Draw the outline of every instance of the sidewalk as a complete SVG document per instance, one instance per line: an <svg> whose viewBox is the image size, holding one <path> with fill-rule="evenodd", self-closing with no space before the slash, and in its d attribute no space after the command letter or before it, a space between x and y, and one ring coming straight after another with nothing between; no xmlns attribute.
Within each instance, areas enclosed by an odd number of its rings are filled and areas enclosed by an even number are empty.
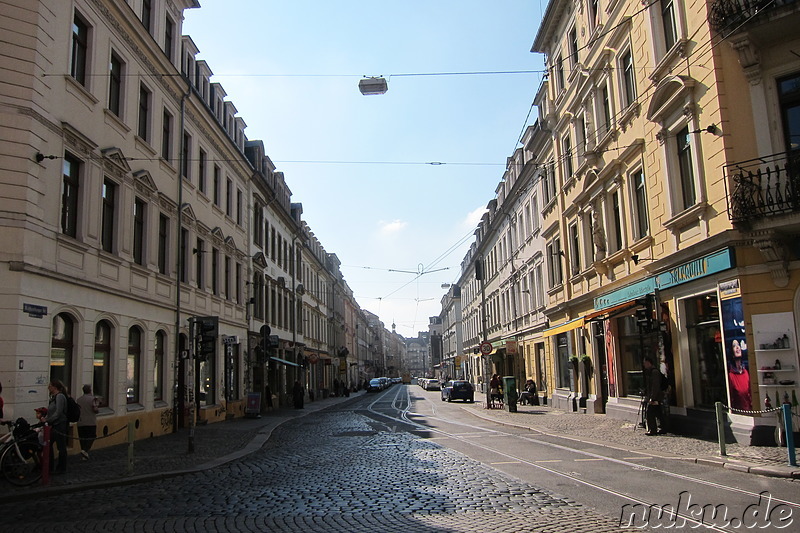
<svg viewBox="0 0 800 533"><path fill-rule="evenodd" d="M335 405L361 395L363 391L344 397L332 397L311 402L306 402L302 410L286 408L272 410L258 418L238 418L211 424L196 426L194 436L194 453L189 454L189 429L183 429L175 433L135 441L133 475L128 475L128 445L118 445L91 451L89 460L84 461L79 454L70 455L66 474L52 476L47 487L37 483L27 487L15 487L0 477L0 504L33 496L123 485L144 481L168 478L212 468L249 454L259 449L269 438L273 430L285 422Z"/></svg>
<svg viewBox="0 0 800 533"><path fill-rule="evenodd" d="M544 406L517 405L517 413L511 413L504 409L484 409L484 402L477 399L474 404L465 404L463 408L476 416L512 426L528 428L536 432L614 447L639 451L645 450L649 453L661 457L698 463L732 469L737 471L769 476L800 479L800 467L789 466L787 449L783 447L761 447L726 444L726 457L720 456L719 443L670 433L657 436L646 436L644 429L632 423L602 415L572 413Z"/></svg>
<svg viewBox="0 0 800 533"><path fill-rule="evenodd" d="M67 474L52 477L49 486L35 484L29 487L16 487L0 479L0 504L34 496L129 484L148 480L168 478L215 467L258 450L268 439L275 428L286 422L363 395L363 390L348 397L333 397L306 403L303 410L286 408L272 411L259 418L241 418L195 427L195 453L188 454L189 433L186 429L167 435L136 441L134 445L134 468L132 476L127 474L127 444L94 450L88 461L82 461L79 455L70 455ZM518 406L515 414L502 409L485 409L482 401L471 404L454 403L473 415L507 425L526 428L536 432L626 449L647 452L661 457L723 467L749 473L788 478L800 478L800 468L788 466L786 447L749 447L727 444L727 457L720 457L718 443L670 434L654 437L644 436L644 429L620 420L600 415L571 413L543 406Z"/></svg>

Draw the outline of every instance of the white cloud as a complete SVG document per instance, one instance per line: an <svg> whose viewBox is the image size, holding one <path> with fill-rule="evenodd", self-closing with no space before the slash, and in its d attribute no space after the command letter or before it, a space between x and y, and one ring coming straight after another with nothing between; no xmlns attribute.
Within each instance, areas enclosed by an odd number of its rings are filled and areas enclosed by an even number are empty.
<svg viewBox="0 0 800 533"><path fill-rule="evenodd" d="M477 227L483 215L486 211L486 207L480 207L467 214L462 223L464 227L471 228Z"/></svg>
<svg viewBox="0 0 800 533"><path fill-rule="evenodd" d="M379 228L381 233L386 234L398 233L402 230L408 225L407 222L397 219L388 222L386 221L379 221Z"/></svg>

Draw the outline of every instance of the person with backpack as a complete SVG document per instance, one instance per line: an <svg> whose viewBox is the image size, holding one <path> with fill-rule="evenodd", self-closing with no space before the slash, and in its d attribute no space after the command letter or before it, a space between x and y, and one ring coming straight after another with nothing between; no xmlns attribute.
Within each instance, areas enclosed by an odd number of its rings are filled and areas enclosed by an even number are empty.
<svg viewBox="0 0 800 533"><path fill-rule="evenodd" d="M48 387L50 398L46 416L44 413L39 416L40 421L45 422L51 426L51 434L49 454L50 456L50 468L52 473L57 474L63 474L66 472L67 458L67 438L69 426L67 411L68 399L67 390L64 384L60 380L54 379L49 382ZM58 464L55 463L54 446L58 448Z"/></svg>
<svg viewBox="0 0 800 533"><path fill-rule="evenodd" d="M83 387L83 395L75 401L80 408L80 415L77 424L77 429L80 442L82 460L88 460L90 451L94 441L97 437L96 428L96 420L99 409L99 399L93 395L91 385L85 384Z"/></svg>

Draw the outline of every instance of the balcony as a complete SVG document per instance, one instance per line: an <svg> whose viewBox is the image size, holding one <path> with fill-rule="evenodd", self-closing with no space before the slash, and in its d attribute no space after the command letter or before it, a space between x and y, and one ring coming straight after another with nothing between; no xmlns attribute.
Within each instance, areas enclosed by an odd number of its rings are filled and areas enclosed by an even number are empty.
<svg viewBox="0 0 800 533"><path fill-rule="evenodd" d="M729 218L733 223L747 226L756 221L793 213L800 213L800 151L794 151L732 164L726 167L727 181L733 189L729 195L728 210Z"/></svg>
<svg viewBox="0 0 800 533"><path fill-rule="evenodd" d="M789 6L791 11L793 4L800 4L797 0L715 0L711 6L709 16L709 21L712 28L724 37L734 34L752 21L756 24L763 22L765 16L772 18L778 12Z"/></svg>

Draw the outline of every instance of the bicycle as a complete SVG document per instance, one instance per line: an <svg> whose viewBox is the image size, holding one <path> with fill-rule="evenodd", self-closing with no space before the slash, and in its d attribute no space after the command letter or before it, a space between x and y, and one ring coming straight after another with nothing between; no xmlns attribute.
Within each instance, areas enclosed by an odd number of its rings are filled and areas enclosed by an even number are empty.
<svg viewBox="0 0 800 533"><path fill-rule="evenodd" d="M41 459L43 447L39 442L38 434L34 429L44 425L40 423L32 426L23 418L19 418L15 421L3 421L2 425L8 426L10 432L0 438L0 471L9 482L18 486L25 486L34 483L42 477L41 467Z"/></svg>

